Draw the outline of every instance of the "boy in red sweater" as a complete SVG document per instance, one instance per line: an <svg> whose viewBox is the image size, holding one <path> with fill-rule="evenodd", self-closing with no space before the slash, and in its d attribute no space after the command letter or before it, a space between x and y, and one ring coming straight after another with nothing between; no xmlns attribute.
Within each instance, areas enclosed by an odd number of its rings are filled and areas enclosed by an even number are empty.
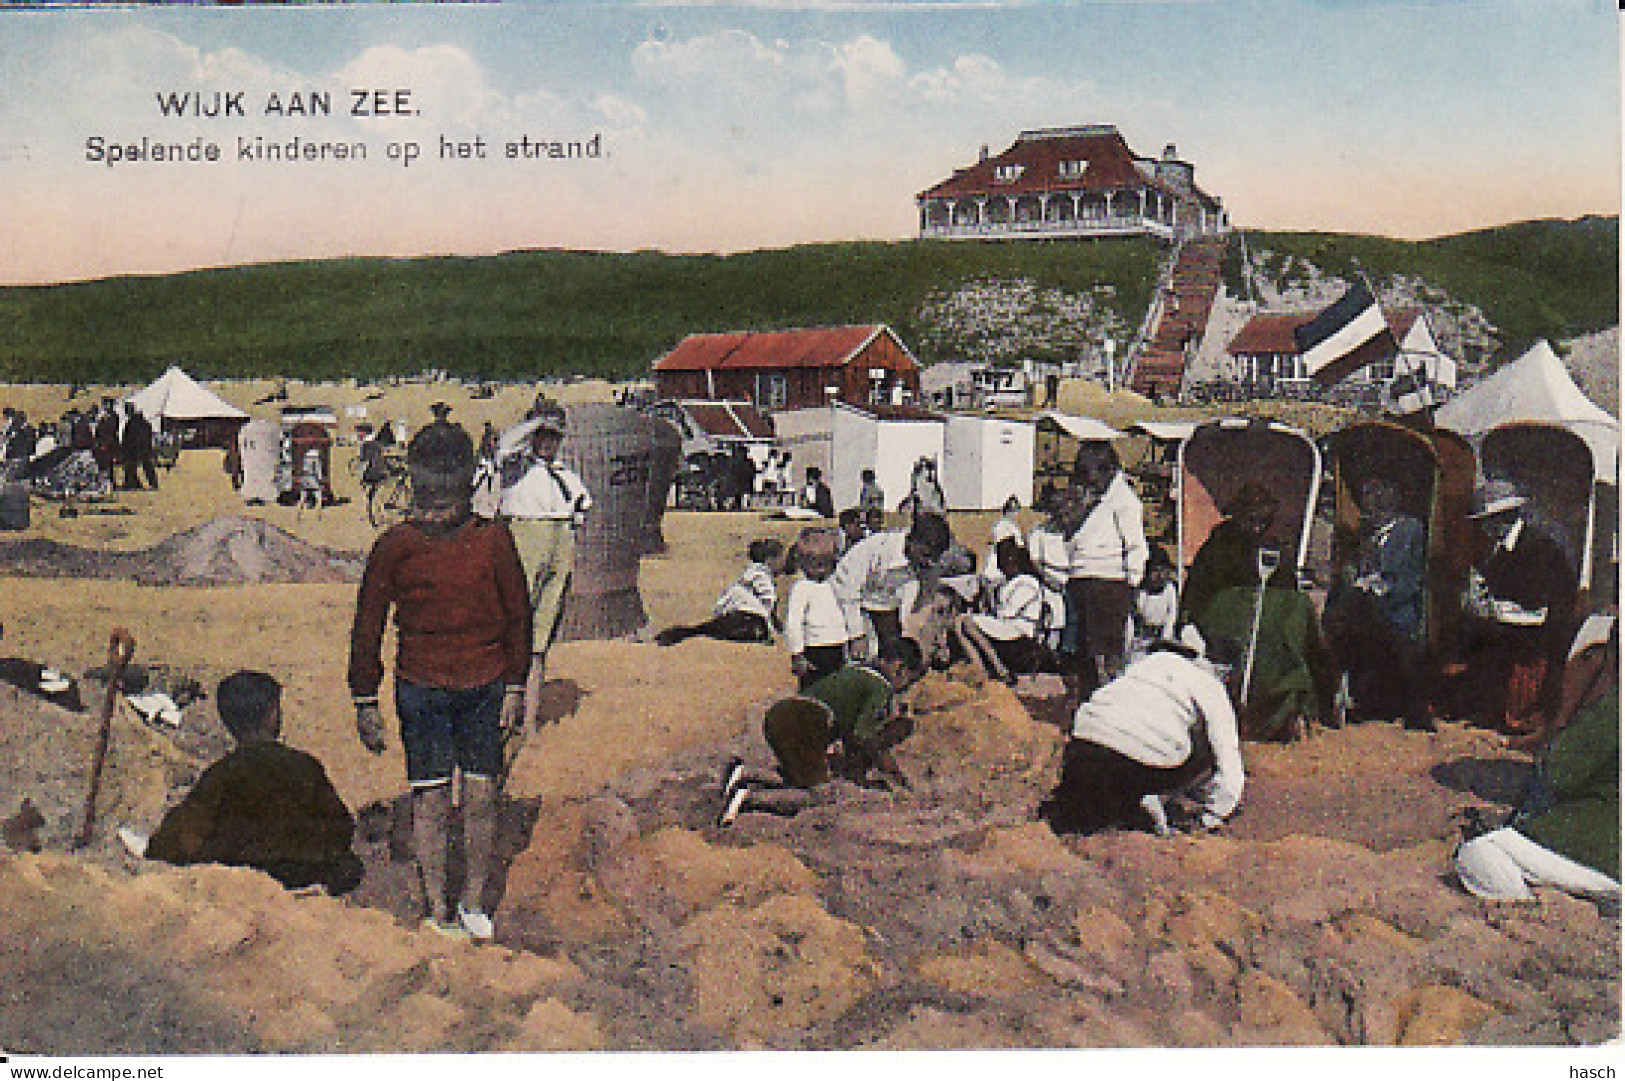
<svg viewBox="0 0 1625 1081"><path fill-rule="evenodd" d="M356 705L358 737L371 753L387 749L377 693L384 672L379 647L391 608L398 632L395 696L412 795L414 856L420 872L429 923L439 931L490 939L494 929L482 897L493 854L496 792L502 768L504 735L522 718L525 677L530 662L531 610L524 572L507 525L474 517L470 506L475 459L472 441L460 426L436 421L415 436L407 452L414 494L410 519L382 534L369 554L352 627L349 684ZM460 771L467 874L454 918L446 893L453 773Z"/></svg>

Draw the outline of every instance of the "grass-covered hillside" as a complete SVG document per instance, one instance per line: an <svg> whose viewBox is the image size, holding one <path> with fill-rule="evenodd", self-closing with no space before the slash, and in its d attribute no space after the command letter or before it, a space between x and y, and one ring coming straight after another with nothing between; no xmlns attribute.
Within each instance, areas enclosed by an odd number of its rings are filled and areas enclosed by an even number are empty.
<svg viewBox="0 0 1625 1081"><path fill-rule="evenodd" d="M1520 223L1420 242L1399 241L1375 236L1313 233L1246 233L1248 248L1271 253L1260 269L1278 284L1289 284L1311 264L1323 274L1350 280L1357 270L1379 283L1394 276L1417 280L1457 301L1476 305L1495 327L1502 358L1517 355L1540 337L1557 341L1617 326L1619 320L1618 217L1588 217L1573 221L1546 220ZM1234 244L1226 268L1229 287L1240 289L1238 246Z"/></svg>
<svg viewBox="0 0 1625 1081"><path fill-rule="evenodd" d="M891 242L822 244L725 256L535 251L482 258L354 259L278 264L52 286L0 288L0 381L131 382L180 362L199 377L373 378L440 368L457 375L507 378L552 375L636 376L689 332L875 322L890 323L925 362L947 358L949 336L928 322L947 296L975 294L980 283L1024 282L1051 314L1080 310L1069 298L1088 296L1096 317L1118 337L1138 326L1165 251L1149 241L1090 242ZM1274 253L1264 272L1290 277L1311 262L1324 273L1346 276L1356 265L1372 276L1403 275L1484 311L1509 355L1537 337L1564 338L1618 324L1618 218L1525 223L1424 242L1330 234L1248 232L1249 247ZM1010 314L992 307L987 334Z"/></svg>
<svg viewBox="0 0 1625 1081"><path fill-rule="evenodd" d="M177 361L202 378L265 375L311 378L415 373L430 368L494 378L551 374L629 376L647 373L652 362L691 332L883 322L917 345L916 313L928 298L966 282L1027 279L1043 289L1083 292L1109 282L1111 303L1136 326L1158 272L1163 250L1148 241L1066 243L841 243L720 256L536 251L483 258L355 259L259 266L45 287L0 289L0 380L113 381L151 376Z"/></svg>

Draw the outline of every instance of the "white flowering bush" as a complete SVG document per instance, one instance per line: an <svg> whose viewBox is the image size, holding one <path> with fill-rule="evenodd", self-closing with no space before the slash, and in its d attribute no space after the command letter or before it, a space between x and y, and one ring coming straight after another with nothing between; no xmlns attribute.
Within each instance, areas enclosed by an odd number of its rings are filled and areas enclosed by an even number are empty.
<svg viewBox="0 0 1625 1081"><path fill-rule="evenodd" d="M981 280L964 283L949 291L935 290L926 297L914 314L920 344L928 360L962 360L999 366L1016 366L1024 359L1068 364L1097 354L1107 337L1123 341L1126 331L1121 318L1109 302L1115 291L1109 286L1098 286L1085 293L1070 293L1054 288L1040 288L1030 278Z"/></svg>

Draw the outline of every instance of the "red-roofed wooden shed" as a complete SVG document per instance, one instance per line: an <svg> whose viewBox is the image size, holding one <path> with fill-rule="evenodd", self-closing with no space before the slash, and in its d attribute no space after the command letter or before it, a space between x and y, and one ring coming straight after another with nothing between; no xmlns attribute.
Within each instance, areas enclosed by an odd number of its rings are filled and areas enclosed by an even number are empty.
<svg viewBox="0 0 1625 1081"><path fill-rule="evenodd" d="M832 399L854 405L889 403L918 397L920 364L891 329L881 324L742 333L691 334L653 365L657 393L663 398L750 401L761 410L783 410L825 405Z"/></svg>

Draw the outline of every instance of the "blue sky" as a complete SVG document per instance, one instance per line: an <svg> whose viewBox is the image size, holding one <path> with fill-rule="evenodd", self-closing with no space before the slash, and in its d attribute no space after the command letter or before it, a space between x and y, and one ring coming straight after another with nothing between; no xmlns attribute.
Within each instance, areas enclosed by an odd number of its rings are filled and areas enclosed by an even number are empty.
<svg viewBox="0 0 1625 1081"><path fill-rule="evenodd" d="M1532 217L1619 211L1619 13L1596 0L1405 3L789 3L753 4L526 3L491 6L75 9L0 13L0 195L4 195L3 281L52 281L305 257L479 253L529 247L727 251L823 240L908 238L917 224L913 195L973 159L982 143L1000 151L1025 127L1113 122L1141 154L1173 143L1242 226L1331 229L1420 238ZM239 138L366 142L365 163L106 163L86 160L88 138L118 143L212 141L232 160ZM344 113L350 87L410 88L416 117L265 117L268 93L325 89ZM243 90L247 117L168 119L156 109L156 93ZM506 161L500 145L517 137L584 140L597 133L606 155L588 162ZM487 141L485 161L435 161L439 137ZM389 144L417 143L423 156L407 168L385 156Z"/></svg>

